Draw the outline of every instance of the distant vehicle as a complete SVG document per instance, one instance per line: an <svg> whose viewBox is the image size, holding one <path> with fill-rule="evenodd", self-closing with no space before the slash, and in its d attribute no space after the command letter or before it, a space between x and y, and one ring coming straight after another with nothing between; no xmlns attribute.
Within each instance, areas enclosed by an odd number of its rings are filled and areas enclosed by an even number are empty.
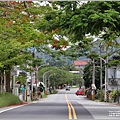
<svg viewBox="0 0 120 120"><path fill-rule="evenodd" d="M70 86L66 86L66 90L70 91Z"/></svg>
<svg viewBox="0 0 120 120"><path fill-rule="evenodd" d="M76 91L75 94L78 95L84 95L84 90L82 89L80 89Z"/></svg>

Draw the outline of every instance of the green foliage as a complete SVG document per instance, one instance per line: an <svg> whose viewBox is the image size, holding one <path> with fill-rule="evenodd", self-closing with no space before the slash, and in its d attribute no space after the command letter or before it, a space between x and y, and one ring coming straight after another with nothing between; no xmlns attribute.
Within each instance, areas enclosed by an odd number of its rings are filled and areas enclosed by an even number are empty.
<svg viewBox="0 0 120 120"><path fill-rule="evenodd" d="M7 69L5 70L11 71L14 65L19 65L24 66L22 65L27 64L30 66L30 60L32 64L33 59L32 57L30 48L34 48L32 47L38 48L41 46L39 45L48 44L49 42L49 38L54 34L52 33L46 35L44 32L39 31L38 28L37 24L39 23L42 18L41 17L45 12L51 8L49 7L41 7L39 4L35 5L35 3L27 1L23 1L19 2L15 1L10 1L6 2L0 2L0 14L1 12L0 19L0 56L1 54L0 61L0 69L1 71ZM37 65L39 64L38 61L34 60L33 65L35 64ZM10 81L10 77L8 80L7 78L7 83L11 82ZM9 88L11 86L7 85L7 88ZM30 71L30 67L29 69L28 71Z"/></svg>
<svg viewBox="0 0 120 120"><path fill-rule="evenodd" d="M85 66L84 70L84 74L83 78L85 82L85 86L88 87L90 87L92 83L93 67L93 65L94 64L90 63L89 64ZM100 67L96 67L95 70L95 84L97 88L100 88ZM104 70L104 64L103 67L102 73L103 77L103 81L104 79L104 73L105 75Z"/></svg>
<svg viewBox="0 0 120 120"><path fill-rule="evenodd" d="M19 98L16 96L10 93L4 92L6 93L0 94L0 107L9 106L10 105L19 104L21 102Z"/></svg>
<svg viewBox="0 0 120 120"><path fill-rule="evenodd" d="M119 96L120 96L120 90L112 90L112 93L111 91L110 96L114 99Z"/></svg>
<svg viewBox="0 0 120 120"><path fill-rule="evenodd" d="M100 99L100 90L97 90L95 95L95 99Z"/></svg>
<svg viewBox="0 0 120 120"><path fill-rule="evenodd" d="M57 94L59 92L57 90L53 90L53 94Z"/></svg>
<svg viewBox="0 0 120 120"><path fill-rule="evenodd" d="M48 96L45 94L41 94L41 98L46 98Z"/></svg>
<svg viewBox="0 0 120 120"><path fill-rule="evenodd" d="M16 82L19 82L21 85L26 83L26 76L23 76L21 75L16 77Z"/></svg>
<svg viewBox="0 0 120 120"><path fill-rule="evenodd" d="M68 72L70 71L63 70L56 67L46 67L41 69L40 69L38 73L38 77L40 81L43 81L43 74L48 71L50 71L46 76L47 76L47 80L49 77L50 82L53 84L54 81L55 83L56 86L62 83L72 84L72 81L73 79L75 84L80 82L80 81L79 77L80 79L79 75L73 75L75 74ZM49 70L53 70L51 71ZM51 75L53 76L50 76Z"/></svg>
<svg viewBox="0 0 120 120"><path fill-rule="evenodd" d="M101 38L105 41L105 45L108 46L113 46L113 44L111 44L109 43L114 41L114 47L118 47L120 45L115 43L115 39L120 37L120 32L119 28L120 22L119 23L120 16L120 12L119 14L120 8L120 2L116 1L107 1L109 2L101 1L96 2L94 1L88 1L87 3L81 4L81 2L75 1L64 2L59 1L61 2L52 2L53 8L52 12L50 11L47 12L45 16L46 16L44 20L47 22L46 27L45 26L43 27L47 29L45 30L51 31L57 29L59 29L59 32L55 33L62 36L64 36L63 35L67 37L70 42L72 42L72 47L64 54L68 55L67 54L72 57L76 57L77 53L79 56L87 54L88 52L91 48L91 43L93 40L91 39L93 35L97 36ZM77 42L78 44L73 45L73 43L75 43ZM59 9L56 9L56 7L59 7ZM49 20L48 18L49 15Z"/></svg>

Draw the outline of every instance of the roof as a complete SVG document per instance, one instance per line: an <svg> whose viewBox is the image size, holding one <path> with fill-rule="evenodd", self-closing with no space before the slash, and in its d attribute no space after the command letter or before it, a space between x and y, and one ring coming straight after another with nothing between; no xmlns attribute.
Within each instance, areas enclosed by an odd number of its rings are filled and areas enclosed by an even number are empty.
<svg viewBox="0 0 120 120"><path fill-rule="evenodd" d="M87 65L89 61L87 60L76 60L75 62L74 60L74 65L77 66L83 66Z"/></svg>

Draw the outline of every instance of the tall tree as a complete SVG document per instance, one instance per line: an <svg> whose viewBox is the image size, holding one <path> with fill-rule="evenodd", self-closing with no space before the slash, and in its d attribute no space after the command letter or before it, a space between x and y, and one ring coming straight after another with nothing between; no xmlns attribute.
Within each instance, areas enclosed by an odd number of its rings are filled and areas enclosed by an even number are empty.
<svg viewBox="0 0 120 120"><path fill-rule="evenodd" d="M28 61L32 60L31 50L27 49L30 48L37 47L43 44L49 43L48 42L48 36L46 37L45 33L38 31L36 25L40 19L37 18L41 15L39 14L43 14L43 9L41 6L30 1L23 1L25 2L19 1L20 2L14 1L9 1L7 2L0 2L0 14L1 12L0 19L0 53L2 57L0 57L0 68L1 72L5 71L6 73L7 78L6 81L7 86L6 91L9 92L10 92L10 72L14 65L20 65L28 63Z"/></svg>
<svg viewBox="0 0 120 120"><path fill-rule="evenodd" d="M108 47L111 46L118 47L119 49L119 44L116 38L118 38L120 34L119 29L120 22L119 21L120 15L119 10L120 12L120 2L118 1L113 1L105 2L97 1L99 2L90 1L86 3L81 4L81 2L73 1L68 2L64 2L58 1L60 2L52 2L53 8L53 10L48 12L45 16L44 18L45 23L41 25L41 22L40 24L40 28L44 27L44 30L50 31L58 29L56 30L58 30L56 34L57 34L60 36L67 36L69 41L72 42L72 50L70 51L75 51L76 54L80 55L87 54L87 51L89 51L91 47L91 46L88 45L92 45L92 41L95 39L91 37L93 36L93 35L101 38L105 41L105 45ZM75 45L75 49L74 47Z"/></svg>

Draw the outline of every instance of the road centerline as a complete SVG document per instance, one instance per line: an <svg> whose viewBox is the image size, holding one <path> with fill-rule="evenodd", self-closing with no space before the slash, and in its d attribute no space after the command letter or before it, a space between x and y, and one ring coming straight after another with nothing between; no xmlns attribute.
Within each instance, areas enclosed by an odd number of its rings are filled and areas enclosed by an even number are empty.
<svg viewBox="0 0 120 120"><path fill-rule="evenodd" d="M68 115L69 119L72 119L72 112L73 114L73 118L76 119L77 119L76 111L75 110L72 104L68 99L67 94L65 94L66 101L68 106Z"/></svg>

